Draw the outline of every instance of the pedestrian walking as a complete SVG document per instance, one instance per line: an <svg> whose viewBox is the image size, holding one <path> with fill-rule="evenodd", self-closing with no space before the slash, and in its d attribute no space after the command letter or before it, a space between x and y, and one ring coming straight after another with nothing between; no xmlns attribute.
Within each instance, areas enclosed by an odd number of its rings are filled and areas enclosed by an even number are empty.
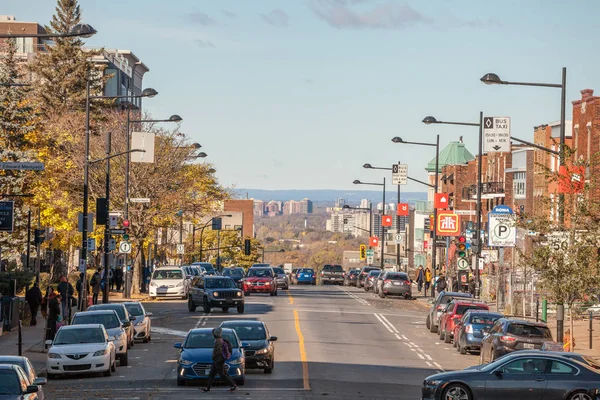
<svg viewBox="0 0 600 400"><path fill-rule="evenodd" d="M437 280L435 284L436 289L438 293L445 290L447 286L447 283L444 276L442 275L440 275Z"/></svg>
<svg viewBox="0 0 600 400"><path fill-rule="evenodd" d="M37 323L37 320L36 320L38 309L41 304L43 299L41 291L38 286L36 281L31 288L27 292L25 299L29 306L31 313L31 320L30 325L34 327Z"/></svg>
<svg viewBox="0 0 600 400"><path fill-rule="evenodd" d="M420 264L415 275L415 281L417 282L418 292L421 293L425 279L425 275L422 264L421 266Z"/></svg>
<svg viewBox="0 0 600 400"><path fill-rule="evenodd" d="M70 316L71 303L71 299L73 298L74 293L74 289L70 282L69 283L66 276L61 276L59 285L57 289L62 298L61 305L61 314L64 321L68 321Z"/></svg>
<svg viewBox="0 0 600 400"><path fill-rule="evenodd" d="M563 348L565 352L569 352L574 351L571 349L574 349L576 345L574 337L571 336L571 332L570 329L567 329L563 336Z"/></svg>
<svg viewBox="0 0 600 400"><path fill-rule="evenodd" d="M231 357L232 346L228 341L222 338L222 329L220 328L213 329L213 334L215 341L212 357L212 363L207 387L203 388L203 392L209 392L217 374L223 379L227 380L231 386L229 391L234 391L238 388L235 382L228 374L225 368L225 361Z"/></svg>
<svg viewBox="0 0 600 400"><path fill-rule="evenodd" d="M61 295L53 292L49 294L48 301L48 314L47 323L46 340L53 340L55 336L57 328L57 323L59 319L60 315L60 309Z"/></svg>
<svg viewBox="0 0 600 400"><path fill-rule="evenodd" d="M80 273L79 278L76 283L76 287L78 298L77 305L77 309L81 311L85 310L84 309L83 304L87 304L85 301L85 299L83 291L83 282L87 283L86 284L85 290L86 288L85 294L88 295L90 294L90 285L86 278L85 277L85 273Z"/></svg>
<svg viewBox="0 0 600 400"><path fill-rule="evenodd" d="M101 268L98 268L98 269L93 275L90 281L90 285L92 289L93 298L92 300L92 304L95 304L94 305L98 303L98 296L100 292L101 284L101 278L100 276Z"/></svg>
<svg viewBox="0 0 600 400"><path fill-rule="evenodd" d="M432 278L432 274L430 269L428 266L425 271L425 294L428 293L429 289L431 285Z"/></svg>
<svg viewBox="0 0 600 400"><path fill-rule="evenodd" d="M122 270L121 268L117 268L115 271L115 279L116 291L119 292L121 291L122 281L123 283L123 277Z"/></svg>
<svg viewBox="0 0 600 400"><path fill-rule="evenodd" d="M111 268L109 272L109 283L110 281L109 289L110 291L114 291L115 289L115 271Z"/></svg>

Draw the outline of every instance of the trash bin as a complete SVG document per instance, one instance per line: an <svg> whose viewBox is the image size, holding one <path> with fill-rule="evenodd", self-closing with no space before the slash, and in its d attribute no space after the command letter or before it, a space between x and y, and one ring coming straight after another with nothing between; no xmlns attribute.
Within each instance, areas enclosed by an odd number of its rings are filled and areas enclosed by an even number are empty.
<svg viewBox="0 0 600 400"><path fill-rule="evenodd" d="M2 310L3 330L9 332L13 330L18 328L19 323L20 309L20 300L18 297L2 296Z"/></svg>

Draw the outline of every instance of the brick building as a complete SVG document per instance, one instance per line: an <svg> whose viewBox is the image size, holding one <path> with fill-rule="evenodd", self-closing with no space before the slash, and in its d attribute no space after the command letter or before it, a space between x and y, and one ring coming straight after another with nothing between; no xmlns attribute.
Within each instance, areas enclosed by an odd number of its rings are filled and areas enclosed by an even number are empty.
<svg viewBox="0 0 600 400"><path fill-rule="evenodd" d="M254 200L224 200L223 211L224 213L231 212L238 212L242 213L241 217L242 233L242 237L254 237Z"/></svg>
<svg viewBox="0 0 600 400"><path fill-rule="evenodd" d="M574 160L581 162L582 161L589 165L586 175L586 181L592 180L591 199L597 202L600 201L600 191L597 180L595 183L593 177L600 177L600 164L598 158L600 151L600 97L594 95L593 89L585 89L581 91L581 99L572 102L573 106L573 133Z"/></svg>
<svg viewBox="0 0 600 400"><path fill-rule="evenodd" d="M512 157L511 167L505 169L505 180L508 181L512 179L512 189L507 183L505 186L507 192L509 192L513 202L504 202L508 205L518 214L532 215L535 209L533 192L534 188L535 151L533 148L524 146L513 146L511 151Z"/></svg>

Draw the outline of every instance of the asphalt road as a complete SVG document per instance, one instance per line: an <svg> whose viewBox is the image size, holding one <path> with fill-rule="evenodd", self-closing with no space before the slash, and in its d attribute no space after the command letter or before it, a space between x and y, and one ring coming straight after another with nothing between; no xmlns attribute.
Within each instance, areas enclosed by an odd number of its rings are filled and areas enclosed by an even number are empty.
<svg viewBox="0 0 600 400"><path fill-rule="evenodd" d="M477 363L477 356L461 356L449 345L439 341L437 336L429 333L424 326L425 307L416 301L393 298L382 299L358 289L329 286L292 286L289 291L279 290L279 296L255 295L246 298L246 313L214 311L207 315L199 311L190 314L184 301L168 300L145 303L146 309L152 312L153 336L149 344L136 344L131 350L128 367L118 367L113 377L86 376L51 380L45 390L51 398L70 399L195 399L199 398L300 399L323 397L330 399L416 399L420 398L420 387L425 377L438 371L458 369ZM189 329L196 327L216 327L225 319L261 319L266 322L272 335L277 336L275 369L270 376L259 370L249 370L245 386L234 393L226 393L227 387L215 387L211 393L202 393L199 386L176 387L175 373L178 354L172 344L182 340Z"/></svg>

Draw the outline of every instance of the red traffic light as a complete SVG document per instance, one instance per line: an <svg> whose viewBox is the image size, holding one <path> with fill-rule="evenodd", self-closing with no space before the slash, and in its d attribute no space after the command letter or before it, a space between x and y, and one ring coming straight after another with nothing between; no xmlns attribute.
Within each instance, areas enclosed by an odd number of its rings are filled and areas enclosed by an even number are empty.
<svg viewBox="0 0 600 400"><path fill-rule="evenodd" d="M462 243L466 243L466 239L465 236L459 236L458 239L459 242Z"/></svg>
<svg viewBox="0 0 600 400"><path fill-rule="evenodd" d="M124 220L122 224L124 228L125 227L126 228L130 226L130 221L128 220Z"/></svg>

